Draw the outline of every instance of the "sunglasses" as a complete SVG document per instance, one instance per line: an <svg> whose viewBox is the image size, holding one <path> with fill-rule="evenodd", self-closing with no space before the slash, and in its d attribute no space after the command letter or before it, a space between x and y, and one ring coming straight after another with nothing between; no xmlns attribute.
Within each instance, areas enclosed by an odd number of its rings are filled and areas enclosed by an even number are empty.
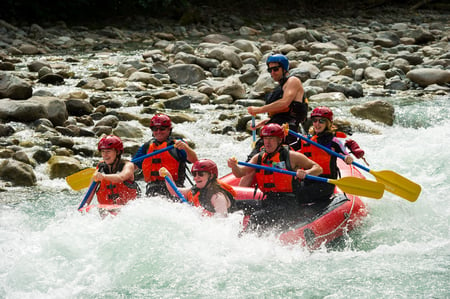
<svg viewBox="0 0 450 299"><path fill-rule="evenodd" d="M199 176L201 177L205 176L207 172L205 171L196 171L192 172L193 177Z"/></svg>
<svg viewBox="0 0 450 299"><path fill-rule="evenodd" d="M318 123L322 124L326 123L326 118L314 118L312 119L313 123L320 122Z"/></svg>
<svg viewBox="0 0 450 299"><path fill-rule="evenodd" d="M158 131L163 131L167 130L168 127L152 127L151 129L153 132Z"/></svg>
<svg viewBox="0 0 450 299"><path fill-rule="evenodd" d="M267 69L269 73L276 72L280 69L280 66L273 66L275 67L270 67Z"/></svg>

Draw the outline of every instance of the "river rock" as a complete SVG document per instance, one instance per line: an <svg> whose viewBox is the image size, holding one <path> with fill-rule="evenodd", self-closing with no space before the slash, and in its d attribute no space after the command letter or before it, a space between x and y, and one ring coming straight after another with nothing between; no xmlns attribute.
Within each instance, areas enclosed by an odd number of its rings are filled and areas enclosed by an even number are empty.
<svg viewBox="0 0 450 299"><path fill-rule="evenodd" d="M41 149L39 149L35 151L32 156L33 158L36 162L41 164L47 162L51 157L51 153L47 150Z"/></svg>
<svg viewBox="0 0 450 299"><path fill-rule="evenodd" d="M395 118L394 114L395 110L393 106L389 103L385 101L377 100L378 101L373 101L365 103L361 105L355 106L350 109L350 111L354 116L359 117L364 119L368 119L377 122L381 122L390 126L392 126Z"/></svg>
<svg viewBox="0 0 450 299"><path fill-rule="evenodd" d="M7 160L3 160L0 164L0 179L11 182L14 186L35 186L37 179L32 167L25 163L18 161L9 159Z"/></svg>
<svg viewBox="0 0 450 299"><path fill-rule="evenodd" d="M49 176L51 179L60 178L64 178L72 174L81 170L82 168L81 163L76 159L72 157L54 155L47 161L48 167Z"/></svg>
<svg viewBox="0 0 450 299"><path fill-rule="evenodd" d="M377 85L384 84L386 77L384 72L378 68L374 67L367 67L364 71L364 76L365 78L368 82L368 84Z"/></svg>
<svg viewBox="0 0 450 299"><path fill-rule="evenodd" d="M245 88L241 82L238 77L234 76L226 78L220 85L219 85L215 88L215 92L220 96L221 95L229 95L233 97L233 99L237 99L245 97L246 92Z"/></svg>
<svg viewBox="0 0 450 299"><path fill-rule="evenodd" d="M7 98L19 100L27 99L32 96L32 88L30 84L24 80L20 78L10 74L6 73L0 73L0 98Z"/></svg>
<svg viewBox="0 0 450 299"><path fill-rule="evenodd" d="M191 85L205 79L206 77L204 71L200 66L193 64L180 64L178 65L173 65L168 68L168 73L172 81L178 84L184 84Z"/></svg>
<svg viewBox="0 0 450 299"><path fill-rule="evenodd" d="M67 109L63 101L54 97L32 97L27 100L10 100L8 99L0 100L0 119L7 121L32 122L41 118L47 118L55 125L62 125L68 117Z"/></svg>
<svg viewBox="0 0 450 299"><path fill-rule="evenodd" d="M119 121L120 121L118 117L114 115L108 115L104 117L95 124L95 127L105 126L109 127L114 128L118 125Z"/></svg>
<svg viewBox="0 0 450 299"><path fill-rule="evenodd" d="M450 82L450 70L445 70L430 68L420 68L409 71L406 75L410 80L418 84L423 87L434 84L444 84Z"/></svg>
<svg viewBox="0 0 450 299"><path fill-rule="evenodd" d="M204 93L199 91L194 91L188 90L183 92L190 97L191 101L191 103L195 103L205 105L210 103L210 99L208 95Z"/></svg>
<svg viewBox="0 0 450 299"><path fill-rule="evenodd" d="M208 52L206 55L207 58L211 58L216 59L220 61L224 61L225 60L230 62L233 68L237 69L241 68L243 64L241 59L237 53L236 49L238 48L227 46L229 47L217 47Z"/></svg>
<svg viewBox="0 0 450 299"><path fill-rule="evenodd" d="M10 136L15 133L15 131L13 127L9 125L4 124L0 124L0 137L5 137Z"/></svg>
<svg viewBox="0 0 450 299"><path fill-rule="evenodd" d="M75 143L73 139L65 136L52 136L47 139L54 145L59 147L63 147L69 149L71 149L74 145Z"/></svg>
<svg viewBox="0 0 450 299"><path fill-rule="evenodd" d="M33 169L36 165L36 162L31 159L30 158L23 150L20 150L15 152L12 158L15 160L25 163L33 167Z"/></svg>
<svg viewBox="0 0 450 299"><path fill-rule="evenodd" d="M88 115L93 112L94 108L89 101L88 101L81 99L69 99L65 101L66 108L69 116L79 116Z"/></svg>
<svg viewBox="0 0 450 299"><path fill-rule="evenodd" d="M191 100L192 100L190 96L188 95L183 95L179 96L176 96L164 101L164 106L169 109L182 110L188 109L190 108Z"/></svg>
<svg viewBox="0 0 450 299"><path fill-rule="evenodd" d="M112 133L115 135L123 138L124 137L136 139L140 139L144 137L143 131L139 128L130 125L125 122L120 122L117 126L117 127L113 129Z"/></svg>
<svg viewBox="0 0 450 299"><path fill-rule="evenodd" d="M332 101L346 101L348 100L346 96L341 92L330 92L328 93L322 93L309 97L309 101L313 102L317 102Z"/></svg>
<svg viewBox="0 0 450 299"><path fill-rule="evenodd" d="M129 81L134 82L140 82L144 83L148 85L149 84L155 86L161 86L163 85L161 81L159 80L153 75L145 72L138 71L133 73L132 73L128 79Z"/></svg>

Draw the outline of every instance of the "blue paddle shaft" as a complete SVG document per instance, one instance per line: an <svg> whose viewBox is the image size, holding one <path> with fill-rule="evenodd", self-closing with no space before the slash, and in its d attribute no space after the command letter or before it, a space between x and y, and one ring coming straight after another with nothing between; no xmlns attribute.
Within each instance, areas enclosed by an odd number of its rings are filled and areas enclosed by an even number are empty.
<svg viewBox="0 0 450 299"><path fill-rule="evenodd" d="M177 187L173 181L169 176L165 176L165 179L169 184L175 192L179 198L180 198L182 202L186 203L188 202L180 191Z"/></svg>
<svg viewBox="0 0 450 299"><path fill-rule="evenodd" d="M150 157L161 153L169 150L175 147L173 146L175 145L170 145L165 148L155 151L156 152L149 153L145 155L138 157L135 158L130 161L134 163L135 163Z"/></svg>
<svg viewBox="0 0 450 299"><path fill-rule="evenodd" d="M308 138L298 133L291 130L289 130L289 133L307 142L316 146L325 151L331 155L335 156L343 160L345 160L345 156L342 155L333 151L330 149L320 144L315 142ZM368 172L370 172L370 169L354 161L352 164Z"/></svg>
<svg viewBox="0 0 450 299"><path fill-rule="evenodd" d="M257 141L256 140L256 132L254 128L255 128L255 116L252 116L252 130L253 128L252 132L253 138L253 142Z"/></svg>
<svg viewBox="0 0 450 299"><path fill-rule="evenodd" d="M78 210L82 208L86 203L88 200L92 195L98 184L98 182L92 182L90 186L83 199L78 208Z"/></svg>
<svg viewBox="0 0 450 299"><path fill-rule="evenodd" d="M294 176L296 176L296 172L277 168L273 167L271 167L255 164L244 162L239 161L238 164L241 165L254 168L271 171L289 175ZM308 179L323 182L328 182L328 179L320 177L310 175L306 175L305 179Z"/></svg>

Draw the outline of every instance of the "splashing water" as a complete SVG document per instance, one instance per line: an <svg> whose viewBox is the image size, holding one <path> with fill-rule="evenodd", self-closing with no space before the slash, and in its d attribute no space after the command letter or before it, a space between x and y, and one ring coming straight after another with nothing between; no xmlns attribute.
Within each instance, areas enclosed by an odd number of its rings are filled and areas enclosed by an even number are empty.
<svg viewBox="0 0 450 299"><path fill-rule="evenodd" d="M450 243L449 224L450 210L447 197L450 192L449 176L450 144L449 97L437 97L429 101L401 101L391 99L396 109L396 123L391 127L354 119L346 106L334 107L335 103L328 103L336 112L337 117L348 118L382 133L378 135L357 132L352 136L365 151L372 170L392 170L422 185L422 192L418 200L412 203L387 192L381 200L363 199L370 211L363 226L352 232L334 248L324 248L311 252L298 246L282 246L274 237L258 238L250 235L238 238L242 216L236 213L225 219L201 217L198 211L186 205L172 203L160 198L143 198L130 203L115 217L109 216L102 220L97 213L81 214L75 210L85 193L68 190L64 180L48 180L44 168L37 168L39 183L35 188L14 188L0 195L0 298L231 298L318 297L344 298L355 297L384 298L430 297L443 298L450 294ZM251 149L251 138L238 142L230 136L210 134L212 121L221 113L210 106L194 106L198 122L175 125L177 129L196 143L199 157L213 159L218 165L221 176L229 172L225 162L231 155L244 160ZM374 179L370 174L364 173L368 179Z"/></svg>

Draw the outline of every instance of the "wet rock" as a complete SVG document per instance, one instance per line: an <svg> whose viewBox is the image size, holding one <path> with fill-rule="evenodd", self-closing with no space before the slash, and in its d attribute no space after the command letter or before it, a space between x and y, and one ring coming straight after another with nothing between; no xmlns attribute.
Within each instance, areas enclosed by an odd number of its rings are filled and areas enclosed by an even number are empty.
<svg viewBox="0 0 450 299"><path fill-rule="evenodd" d="M69 99L65 101L66 108L69 116L81 116L88 115L93 112L94 108L89 101L77 99Z"/></svg>
<svg viewBox="0 0 450 299"><path fill-rule="evenodd" d="M193 64L181 64L179 65L173 65L168 68L168 73L172 81L178 84L184 84L191 85L205 79L206 77L204 71L200 66Z"/></svg>
<svg viewBox="0 0 450 299"><path fill-rule="evenodd" d="M0 164L0 179L11 182L15 186L35 186L37 179L32 167L25 163L19 161L13 160L7 159L9 160L3 160Z"/></svg>
<svg viewBox="0 0 450 299"><path fill-rule="evenodd" d="M376 122L380 122L392 126L394 121L394 113L395 111L393 106L389 103L385 101L377 100L378 101L373 101L365 103L362 105L355 106L350 109L350 111L354 116L359 117L364 119L368 119Z"/></svg>
<svg viewBox="0 0 450 299"><path fill-rule="evenodd" d="M420 68L409 71L406 75L410 80L418 84L423 87L434 84L444 84L450 82L450 71L446 70L437 69L431 68Z"/></svg>
<svg viewBox="0 0 450 299"><path fill-rule="evenodd" d="M15 131L13 127L9 125L4 124L0 124L0 137L5 137L10 136L15 133Z"/></svg>
<svg viewBox="0 0 450 299"><path fill-rule="evenodd" d="M164 101L164 105L166 108L178 110L183 110L188 109L190 108L191 100L192 100L190 96L188 95L182 95L180 96L176 96Z"/></svg>
<svg viewBox="0 0 450 299"><path fill-rule="evenodd" d="M48 166L47 165L50 179L60 178L64 178L72 174L81 170L82 168L81 163L77 159L70 157L64 156L60 156L56 155L51 157L47 162Z"/></svg>
<svg viewBox="0 0 450 299"><path fill-rule="evenodd" d="M24 80L13 75L6 73L0 73L0 98L8 98L18 100L29 99L32 95L32 88L30 84Z"/></svg>
<svg viewBox="0 0 450 299"><path fill-rule="evenodd" d="M32 156L35 161L40 164L46 163L51 157L51 153L47 150L41 149L39 149L35 151Z"/></svg>
<svg viewBox="0 0 450 299"><path fill-rule="evenodd" d="M96 123L95 127L106 126L113 128L115 128L118 124L120 121L118 117L114 115L108 115L104 117Z"/></svg>
<svg viewBox="0 0 450 299"><path fill-rule="evenodd" d="M41 118L47 118L55 125L62 125L68 117L66 107L63 101L57 98L51 97L33 97L27 100L17 101L7 99L0 101L0 119L8 121L32 122Z"/></svg>
<svg viewBox="0 0 450 299"><path fill-rule="evenodd" d="M317 102L319 103L325 101L346 101L348 100L345 95L341 92L331 92L327 93L322 93L309 97L309 101L313 102Z"/></svg>
<svg viewBox="0 0 450 299"><path fill-rule="evenodd" d="M117 127L113 129L112 133L117 136L122 137L137 139L143 138L144 135L142 130L140 128L136 128L135 126L128 125L127 123L121 122L117 125Z"/></svg>
<svg viewBox="0 0 450 299"><path fill-rule="evenodd" d="M75 144L73 139L68 137L62 136L53 136L48 138L50 142L54 145L59 146L57 147L62 147L66 148L71 149L74 145Z"/></svg>
<svg viewBox="0 0 450 299"><path fill-rule="evenodd" d="M367 67L364 71L364 77L368 82L368 84L375 85L377 85L384 84L384 83L386 79L385 73L381 70L377 68L373 67Z"/></svg>
<svg viewBox="0 0 450 299"><path fill-rule="evenodd" d="M33 167L35 167L36 163L31 159L29 157L23 150L20 150L15 152L12 158L15 160L25 163Z"/></svg>

